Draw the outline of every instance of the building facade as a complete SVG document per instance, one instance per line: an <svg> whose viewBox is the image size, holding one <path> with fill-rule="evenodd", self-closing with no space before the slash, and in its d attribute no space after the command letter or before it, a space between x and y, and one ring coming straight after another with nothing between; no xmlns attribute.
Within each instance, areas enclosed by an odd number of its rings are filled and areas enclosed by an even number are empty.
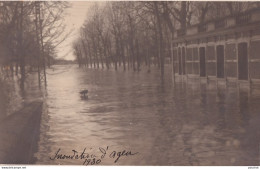
<svg viewBox="0 0 260 169"><path fill-rule="evenodd" d="M235 16L229 16L217 20L213 20L202 24L198 24L187 28L186 31L178 30L174 33L174 38L173 43L174 47L173 52L173 64L175 75L190 77L201 77L239 81L256 82L260 81L260 7L240 14Z"/></svg>

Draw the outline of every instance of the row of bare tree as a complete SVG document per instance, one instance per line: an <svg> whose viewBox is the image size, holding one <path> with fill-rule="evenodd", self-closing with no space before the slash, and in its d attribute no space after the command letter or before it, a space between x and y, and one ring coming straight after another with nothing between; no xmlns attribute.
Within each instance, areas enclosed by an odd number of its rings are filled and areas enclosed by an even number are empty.
<svg viewBox="0 0 260 169"><path fill-rule="evenodd" d="M68 2L42 1L2 1L0 5L0 62L1 68L10 70L12 74L19 75L21 88L23 88L25 79L28 72L32 71L38 68L38 72L46 64L44 63L50 64L51 59L55 56L55 47L60 44L62 40L60 37L64 32L65 26L63 23L64 9L68 7Z"/></svg>
<svg viewBox="0 0 260 169"><path fill-rule="evenodd" d="M161 69L161 76L164 77L164 68L165 58L171 56L171 43L173 32L177 29L185 30L189 25L197 23L202 23L208 20L226 16L227 15L234 15L252 8L259 7L259 2L212 2L208 1L202 2L174 1L157 1L149 2L126 1L122 2L100 2L91 7L84 24L81 29L81 36L73 43L74 53L80 66L84 65L93 68L105 68L109 69L112 65L116 71L119 66L123 66L123 70L132 68L135 72L141 70L141 65L146 64L150 73L150 65L153 63Z"/></svg>

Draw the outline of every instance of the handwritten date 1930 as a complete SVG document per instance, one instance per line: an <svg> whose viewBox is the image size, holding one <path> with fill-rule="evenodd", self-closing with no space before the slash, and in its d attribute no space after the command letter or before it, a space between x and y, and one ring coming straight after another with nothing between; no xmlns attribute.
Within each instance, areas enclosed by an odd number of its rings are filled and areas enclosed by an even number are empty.
<svg viewBox="0 0 260 169"><path fill-rule="evenodd" d="M108 158L115 159L113 163L117 163L121 157L125 157L132 156L138 154L138 152L133 153L130 151L125 150L121 151L114 151L116 150L110 151L108 146L105 148L99 147L99 150L101 154L101 156L96 154L88 153L86 151L86 147L80 154L78 151L74 150L72 150L72 154L65 154L61 153L61 149L58 149L54 156L55 157L50 157L50 160L64 160L68 159L73 160L80 160L78 159L84 160L83 165L93 165L100 164L103 158L104 159L108 153Z"/></svg>

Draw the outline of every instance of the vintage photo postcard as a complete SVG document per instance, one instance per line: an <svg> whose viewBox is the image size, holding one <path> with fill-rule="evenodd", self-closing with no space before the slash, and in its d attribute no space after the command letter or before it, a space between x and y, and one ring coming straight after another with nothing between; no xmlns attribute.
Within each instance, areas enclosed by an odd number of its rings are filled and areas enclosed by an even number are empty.
<svg viewBox="0 0 260 169"><path fill-rule="evenodd" d="M260 2L256 1L0 1L0 165L28 165L123 166L260 166Z"/></svg>

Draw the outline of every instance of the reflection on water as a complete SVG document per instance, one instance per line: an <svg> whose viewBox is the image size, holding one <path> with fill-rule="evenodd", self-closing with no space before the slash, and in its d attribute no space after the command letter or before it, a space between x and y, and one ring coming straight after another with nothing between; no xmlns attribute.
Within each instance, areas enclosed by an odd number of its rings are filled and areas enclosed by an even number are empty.
<svg viewBox="0 0 260 169"><path fill-rule="evenodd" d="M143 72L125 72L109 70L85 70L79 69L75 66L56 66L54 70L48 70L48 81L45 110L42 116L41 132L38 151L35 155L38 164L71 164L82 165L82 161L76 160L49 160L59 148L65 153L71 154L72 150L76 150L80 152L86 147L88 151L97 152L99 147L109 146L114 150L130 150L140 154L129 157L121 157L117 164L122 165L259 165L259 127L260 117L259 110L260 93L258 89L251 90L229 86L217 85L213 81L208 84L193 80L178 82L172 86L167 73L164 83L160 83L159 71L155 70L150 74ZM88 99L81 99L79 92L83 89L89 89ZM113 160L109 159L104 159L101 164L106 165L114 165Z"/></svg>
<svg viewBox="0 0 260 169"><path fill-rule="evenodd" d="M0 121L5 120L6 117L11 115L19 110L29 102L41 99L42 97L41 93L42 93L38 86L37 76L35 72L29 76L27 76L24 86L25 84L25 89L21 91L20 85L20 81L19 77L15 76L7 76L3 81L2 76L0 79Z"/></svg>

